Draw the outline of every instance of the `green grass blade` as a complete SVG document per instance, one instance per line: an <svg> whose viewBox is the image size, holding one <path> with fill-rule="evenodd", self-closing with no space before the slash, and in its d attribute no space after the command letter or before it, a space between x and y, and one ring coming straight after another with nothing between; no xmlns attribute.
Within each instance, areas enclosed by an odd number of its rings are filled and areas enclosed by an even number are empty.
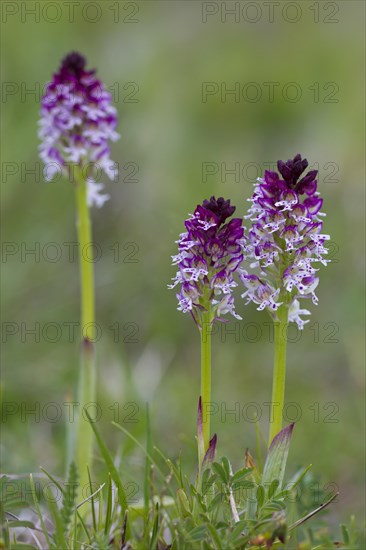
<svg viewBox="0 0 366 550"><path fill-rule="evenodd" d="M52 546L51 540L43 519L43 515L41 512L37 496L34 482L32 474L30 474L30 484L31 492L36 510L37 514L39 518L43 533L45 537L49 548L53 547Z"/></svg>
<svg viewBox="0 0 366 550"><path fill-rule="evenodd" d="M146 404L146 453L145 468L144 491L145 517L148 518L149 508L149 501L151 497L150 492L150 470L151 462L149 458L151 451L151 444L152 446L151 437L151 431L149 409L148 404Z"/></svg>
<svg viewBox="0 0 366 550"><path fill-rule="evenodd" d="M64 490L59 482L46 470L42 467L40 467L41 471L50 479L63 495L64 491Z"/></svg>
<svg viewBox="0 0 366 550"><path fill-rule="evenodd" d="M91 426L97 441L98 446L105 462L107 466L113 480L118 490L119 502L121 506L122 510L122 514L125 512L128 506L125 492L119 475L114 463L113 459L108 450L98 431L87 410L85 410L88 420Z"/></svg>
<svg viewBox="0 0 366 550"><path fill-rule="evenodd" d="M121 431L128 437L142 450L144 454L148 456L149 460L155 465L157 471L163 480L164 478L165 480L165 476L154 459L150 453L151 452L147 452L144 446L126 429L121 425L115 422L111 422L115 427Z"/></svg>
<svg viewBox="0 0 366 550"><path fill-rule="evenodd" d="M159 507L158 502L155 507L155 512L153 526L151 538L149 546L149 550L155 550L157 547L157 543L159 532Z"/></svg>
<svg viewBox="0 0 366 550"><path fill-rule="evenodd" d="M64 524L61 512L57 506L57 505L52 496L48 501L48 506L52 516L54 522L55 528L55 532L54 537L57 548L62 548L63 550L67 550L69 547L66 540L65 535Z"/></svg>
<svg viewBox="0 0 366 550"><path fill-rule="evenodd" d="M95 532L97 528L96 516L95 511L95 502L93 494L93 490L90 472L90 470L91 469L87 468L88 477L90 490L91 499L90 500L91 504L92 516L93 528Z"/></svg>
<svg viewBox="0 0 366 550"><path fill-rule="evenodd" d="M113 505L112 498L112 481L111 476L109 473L109 477L107 489L107 507L105 519L105 523L104 532L107 536L111 524L112 512Z"/></svg>
<svg viewBox="0 0 366 550"><path fill-rule="evenodd" d="M329 499L324 503L314 510L305 516L305 517L301 518L291 525L288 528L289 531L297 527L310 519L329 505L334 500L339 496L339 493L337 492Z"/></svg>

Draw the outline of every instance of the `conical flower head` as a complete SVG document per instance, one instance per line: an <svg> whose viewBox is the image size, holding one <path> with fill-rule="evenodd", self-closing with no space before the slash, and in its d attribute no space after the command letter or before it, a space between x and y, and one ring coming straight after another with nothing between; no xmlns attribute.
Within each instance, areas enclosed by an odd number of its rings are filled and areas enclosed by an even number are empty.
<svg viewBox="0 0 366 550"><path fill-rule="evenodd" d="M232 290L238 285L234 280L233 275L243 260L244 238L244 230L240 217L230 219L236 208L231 205L229 200L212 197L196 207L195 212L185 222L186 232L181 234L178 242L179 254L173 257L173 265L178 265L179 269L173 283L169 288L180 287L180 291L177 295L179 304L178 309L184 312L190 312L198 325L202 326L201 314L209 309L212 313L212 320L219 319L228 312L239 318L235 311Z"/></svg>
<svg viewBox="0 0 366 550"><path fill-rule="evenodd" d="M76 52L72 52L63 59L58 71L47 85L42 100L39 136L41 140L40 149L40 156L46 166L46 179L50 180L61 171L63 175L71 179L71 168L77 165L80 169L87 168L86 174L88 179L88 196L89 204L102 205L109 196L99 194L104 185L95 182L97 171L103 170L110 179L116 178L116 165L110 160L110 149L109 142L118 140L119 135L116 131L117 121L117 112L112 103L111 95L105 88L103 84L95 75L95 70L87 70L85 57Z"/></svg>
<svg viewBox="0 0 366 550"><path fill-rule="evenodd" d="M251 267L260 269L258 275L241 272L241 279L246 289L244 297L258 304L258 309L267 309L274 315L280 305L285 304L289 307L289 320L296 322L301 330L306 322L299 316L311 314L307 309L301 309L299 299L311 297L314 303L318 302L315 292L319 279L316 274L318 270L314 265L319 262L325 265L330 261L324 258L328 252L324 245L330 236L322 233L322 217L326 215L321 212L322 201L317 190L317 171L313 170L303 175L309 163L298 154L294 158L284 162L280 160L277 164L278 172L266 171L263 179L258 179L251 201L252 205L247 216L252 222L247 249L248 258L252 260Z"/></svg>

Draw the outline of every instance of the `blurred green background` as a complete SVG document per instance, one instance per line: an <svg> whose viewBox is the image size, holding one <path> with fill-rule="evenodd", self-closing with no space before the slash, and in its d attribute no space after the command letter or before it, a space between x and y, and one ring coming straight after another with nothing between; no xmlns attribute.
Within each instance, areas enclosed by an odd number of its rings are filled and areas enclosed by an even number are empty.
<svg viewBox="0 0 366 550"><path fill-rule="evenodd" d="M37 153L40 91L67 52L79 49L113 93L120 120L121 140L112 146L112 158L120 164L120 181L113 183L104 180L111 199L102 210L93 209L93 232L101 257L95 264L98 322L102 331L98 347L98 397L102 410L100 425L112 449L124 453L128 477L140 471L140 459L110 423L114 419L122 423L143 440L145 401L150 403L156 443L174 457L182 448L188 471L192 471L196 456L194 436L199 382L199 336L190 316L177 312L175 293L166 289L175 270L170 264L184 220L198 202L213 194L231 198L240 216L245 215L254 180L270 164L300 152L319 168L319 188L324 198L325 232L330 234L333 263L320 271L319 307L312 306L311 321L300 336L294 328L288 354L287 401L297 404L288 407L288 420L298 417L290 458L290 471L310 463L323 484L337 484L341 494L331 513L334 520L346 519L352 511L360 514L363 505L364 405L364 285L363 281L364 127L363 2L156 2L75 2L73 16L67 2L22 2L33 15L14 2L2 2L2 138L2 282L3 398L6 403L1 450L4 473L38 472L39 464L62 476L65 451L66 399L72 399L78 372L78 331L70 342L67 323L79 322L78 262L69 257L68 243L76 241L74 193L66 181L44 183ZM213 429L218 433L219 453L229 455L238 467L248 446L255 455L254 411L259 412L262 432L267 435L273 350L267 317L252 305L245 307L238 294L237 309L244 321L231 321L214 336L213 397L220 410L213 417ZM225 414L225 408L240 410L240 418ZM201 95L207 82L212 95ZM25 331L36 327L39 338ZM224 91L239 89L239 97ZM39 247L35 256L25 251ZM36 406L37 415L26 414Z"/></svg>

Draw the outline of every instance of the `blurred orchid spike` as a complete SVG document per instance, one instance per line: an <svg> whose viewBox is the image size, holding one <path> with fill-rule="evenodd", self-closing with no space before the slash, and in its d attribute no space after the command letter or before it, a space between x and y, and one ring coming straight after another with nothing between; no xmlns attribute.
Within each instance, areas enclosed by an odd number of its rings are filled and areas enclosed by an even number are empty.
<svg viewBox="0 0 366 550"><path fill-rule="evenodd" d="M63 59L58 71L47 85L42 99L39 135L41 142L39 149L40 157L45 164L45 178L49 181L60 173L74 182L74 167L83 172L87 181L88 191L87 197L89 206L94 205L101 207L109 197L101 192L104 185L96 181L99 172L103 171L114 182L117 175L117 165L110 158L110 141L116 141L120 137L116 130L118 120L116 108L112 104L112 97L103 84L95 75L95 70L86 70L86 60L80 53L72 52Z"/></svg>

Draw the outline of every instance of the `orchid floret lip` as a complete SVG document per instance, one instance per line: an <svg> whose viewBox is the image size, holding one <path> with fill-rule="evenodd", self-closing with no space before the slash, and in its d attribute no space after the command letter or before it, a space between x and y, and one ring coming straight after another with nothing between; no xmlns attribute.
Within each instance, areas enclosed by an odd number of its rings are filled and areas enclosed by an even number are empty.
<svg viewBox="0 0 366 550"><path fill-rule="evenodd" d="M314 265L318 262L326 266L330 261L327 257L328 251L324 244L331 237L322 232L324 213L320 211L324 203L317 189L317 170L310 170L307 174L308 161L298 154L292 159L277 162L277 171L266 170L263 177L258 179L252 196L249 200L251 204L248 215L244 217L252 222L248 241L245 250L252 269L259 269L260 280L253 279L244 271L240 277L247 291L242 295L248 300L258 304L258 309L267 309L276 320L275 310L282 304L292 312L289 318L302 329L306 321L301 320L300 315L307 315L308 311L300 308L299 299L311 297L315 305L318 301L315 291L320 280L316 274L318 270Z"/></svg>
<svg viewBox="0 0 366 550"><path fill-rule="evenodd" d="M244 229L241 218L232 218L236 208L230 202L222 197L216 198L212 196L196 206L194 213L190 215L185 222L186 232L181 234L178 243L179 254L172 256L173 264L178 266L178 271L169 288L180 286L180 291L177 295L178 303L178 309L184 312L190 312L197 325L202 327L202 315L209 310L211 322L215 320L223 320L222 316L230 312L234 317L239 318L235 310L233 291L237 284L233 277L243 261L245 244Z"/></svg>
<svg viewBox="0 0 366 550"><path fill-rule="evenodd" d="M45 177L49 182L59 173L72 181L73 168L74 164L81 171L87 167L88 204L101 207L110 196L102 194L103 184L96 181L99 172L103 171L109 179L115 181L118 172L116 164L110 158L110 142L116 141L120 137L116 130L118 119L116 108L112 104L112 98L102 82L95 76L96 70L87 70L85 57L77 52L71 52L62 61L58 70L46 86L41 102L41 113L39 135L41 142L39 149L40 158L45 164Z"/></svg>

